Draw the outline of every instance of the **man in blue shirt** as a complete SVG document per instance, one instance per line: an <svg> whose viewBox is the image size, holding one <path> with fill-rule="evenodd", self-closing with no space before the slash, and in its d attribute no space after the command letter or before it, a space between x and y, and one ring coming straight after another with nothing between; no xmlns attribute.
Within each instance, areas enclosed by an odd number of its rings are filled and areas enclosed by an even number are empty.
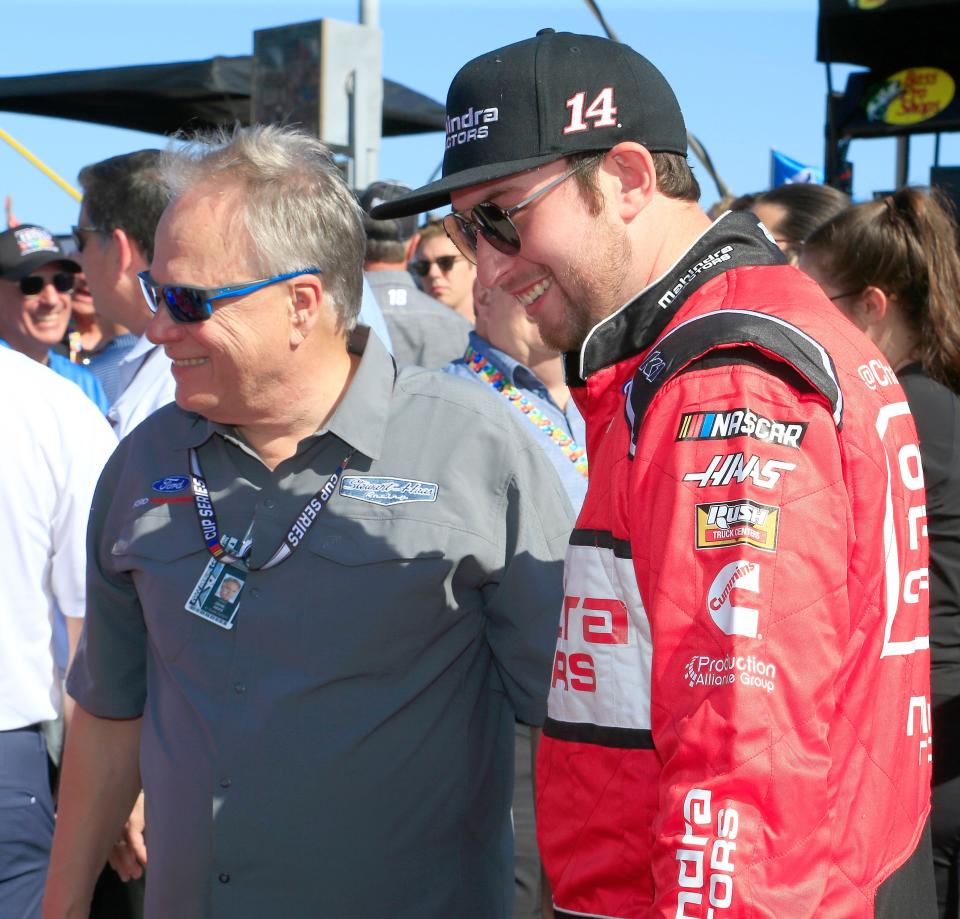
<svg viewBox="0 0 960 919"><path fill-rule="evenodd" d="M77 384L105 415L110 406L100 382L85 368L75 364L52 349L63 339L70 318L71 306L69 294L80 266L66 256L50 232L39 226L24 224L0 233L0 338L3 344L47 366L53 371Z"/></svg>
<svg viewBox="0 0 960 919"><path fill-rule="evenodd" d="M485 288L476 280L473 291L477 325L469 336L469 344L464 356L443 368L445 372L477 381L513 405L519 427L539 443L557 470L575 513L579 510L586 492L587 470L584 422L566 387L559 353L545 346L535 322L530 319L516 298L498 289Z"/></svg>

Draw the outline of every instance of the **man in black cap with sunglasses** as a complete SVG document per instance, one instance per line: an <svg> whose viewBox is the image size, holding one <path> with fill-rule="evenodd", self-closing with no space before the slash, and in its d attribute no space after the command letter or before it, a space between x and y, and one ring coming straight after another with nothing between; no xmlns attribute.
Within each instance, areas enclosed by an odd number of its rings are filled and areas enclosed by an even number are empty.
<svg viewBox="0 0 960 919"><path fill-rule="evenodd" d="M0 344L17 350L78 385L104 414L110 405L101 384L89 370L72 362L54 349L65 336L70 317L71 304L69 293L73 288L75 275L81 267L65 254L58 242L46 228L30 224L21 224L0 234Z"/></svg>
<svg viewBox="0 0 960 919"><path fill-rule="evenodd" d="M566 557L564 601L537 777L539 844L558 916L685 919L721 915L885 917L935 914L928 830L930 770L929 657L925 508L915 433L900 386L866 386L858 369L883 358L783 256L755 216L728 213L712 224L698 206L699 189L686 161L687 136L678 102L660 71L629 47L603 39L544 30L536 37L480 56L462 67L449 89L443 178L374 210L374 217L392 218L453 203L444 225L462 253L477 262L479 283L511 292L539 324L543 340L565 351L566 380L586 419L591 481Z"/></svg>

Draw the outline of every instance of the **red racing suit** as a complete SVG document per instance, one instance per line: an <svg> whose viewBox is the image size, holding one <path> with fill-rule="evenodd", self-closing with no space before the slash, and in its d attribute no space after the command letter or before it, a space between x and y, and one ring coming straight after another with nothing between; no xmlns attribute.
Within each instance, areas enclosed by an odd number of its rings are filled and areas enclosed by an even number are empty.
<svg viewBox="0 0 960 919"><path fill-rule="evenodd" d="M930 794L929 642L925 497L915 428L896 376L879 353L800 271L786 265L752 217L734 213L715 223L668 273L590 333L580 353L565 356L568 382L587 423L591 484L567 553L564 601L544 735L537 762L538 841L559 916L678 919L922 916L935 914L926 824Z"/></svg>

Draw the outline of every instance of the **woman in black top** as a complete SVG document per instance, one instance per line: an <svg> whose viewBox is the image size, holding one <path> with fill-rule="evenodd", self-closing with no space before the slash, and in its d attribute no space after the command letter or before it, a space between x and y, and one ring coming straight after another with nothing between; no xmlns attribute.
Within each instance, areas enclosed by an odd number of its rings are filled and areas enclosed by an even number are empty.
<svg viewBox="0 0 960 919"><path fill-rule="evenodd" d="M960 398L960 261L956 226L945 206L935 197L916 189L905 189L878 201L857 205L820 227L805 243L799 265L819 283L829 298L880 348L904 390L917 427L926 492L926 522L930 545L931 673L934 739L932 833L940 917L960 916ZM884 367L863 367L863 382L874 387L887 383Z"/></svg>

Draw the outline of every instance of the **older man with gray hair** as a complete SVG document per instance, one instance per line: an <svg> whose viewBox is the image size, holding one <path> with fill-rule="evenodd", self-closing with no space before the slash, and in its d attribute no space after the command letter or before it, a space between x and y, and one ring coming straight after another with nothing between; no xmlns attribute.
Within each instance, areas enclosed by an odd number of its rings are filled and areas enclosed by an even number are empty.
<svg viewBox="0 0 960 919"><path fill-rule="evenodd" d="M159 225L152 268L141 278L154 315L148 334L171 357L177 401L154 414L121 444L100 481L91 516L87 627L67 687L79 705L67 749L45 917L83 916L93 882L143 782L148 846L147 915L159 917L395 917L405 919L508 919L511 905L510 803L514 721L541 724L561 593L560 560L571 523L557 477L537 446L505 439L509 409L468 383L412 367L398 372L381 342L356 323L365 239L358 207L321 143L290 129L258 127L169 154L163 171L175 194Z"/></svg>

